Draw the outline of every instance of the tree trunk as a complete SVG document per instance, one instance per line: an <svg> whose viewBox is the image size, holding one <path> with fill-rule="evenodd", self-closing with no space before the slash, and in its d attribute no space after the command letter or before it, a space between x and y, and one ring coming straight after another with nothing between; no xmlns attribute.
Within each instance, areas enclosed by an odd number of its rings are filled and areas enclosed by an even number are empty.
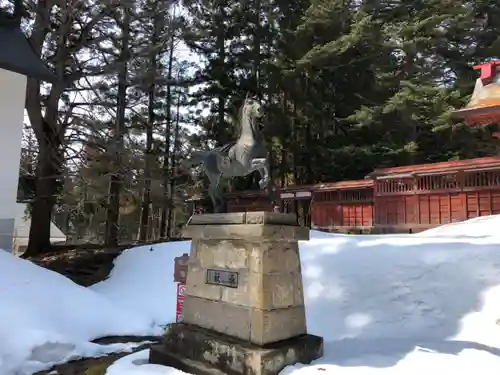
<svg viewBox="0 0 500 375"><path fill-rule="evenodd" d="M258 99L263 100L260 84L260 76L261 54L261 30L260 23L261 1L257 0L255 2L255 12L253 21L254 25L253 40L253 50L252 77L252 81L250 89L255 93ZM258 189L261 176L259 172L255 172L250 175L249 179L251 184L251 190L254 186Z"/></svg>
<svg viewBox="0 0 500 375"><path fill-rule="evenodd" d="M45 111L42 110L42 97L40 91L40 81L31 78L27 80L26 99L26 107L31 125L36 136L39 147L37 159L35 197L31 207L31 223L27 250L23 255L24 257L35 256L43 252L50 251L50 228L53 206L55 202L54 196L56 184L55 183L62 166L61 140L63 133L58 124L58 108L59 100L64 88L61 83L52 85L49 96L45 102L46 106ZM36 5L36 14L30 41L32 47L37 56L41 56L45 38L48 32L47 23L50 7L46 1L39 1ZM56 73L59 77L63 77L64 67L64 62L56 61ZM67 35L64 35L62 28L58 43L59 45L65 43ZM17 3L18 11L21 4Z"/></svg>
<svg viewBox="0 0 500 375"><path fill-rule="evenodd" d="M223 91L226 87L224 84L224 76L222 75L220 84L221 90L218 96L218 123L219 129L225 129L225 107L226 95ZM225 44L224 25L222 19L220 22L217 39L218 57L219 69L224 69L225 63ZM223 8L221 8L221 12L223 13Z"/></svg>
<svg viewBox="0 0 500 375"><path fill-rule="evenodd" d="M126 99L128 58L129 54L130 24L130 12L127 6L124 7L123 34L120 61L122 65L118 74L118 89L116 125L114 131L114 170L111 175L108 193L108 205L106 215L106 226L105 245L108 247L114 247L118 246L120 193L123 185L123 175L121 159L124 145L123 141L125 130L125 115Z"/></svg>
<svg viewBox="0 0 500 375"><path fill-rule="evenodd" d="M166 118L165 145L165 149L163 167L163 175L164 179L163 184L164 191L163 202L163 207L160 220L160 239L166 239L168 236L167 229L168 213L171 208L169 206L170 199L169 198L170 194L169 192L170 182L169 184L170 176L169 162L170 154L170 143L172 123L172 115L171 111L172 101L172 86L171 84L173 72L173 66L175 34L172 32L169 49L168 68L167 77L168 83L167 87Z"/></svg>
<svg viewBox="0 0 500 375"><path fill-rule="evenodd" d="M141 206L141 212L139 232L139 241L143 242L147 240L149 216L149 211L151 200L151 177L152 157L153 133L154 111L153 107L154 105L154 86L153 84L149 91L148 116L148 122L146 132L146 146L145 155L144 184L143 194Z"/></svg>
<svg viewBox="0 0 500 375"><path fill-rule="evenodd" d="M37 170L36 193L31 209L31 223L36 223L36 225L30 225L29 240L27 249L23 257L35 256L45 252L49 252L51 247L50 238L50 230L52 214L52 210L55 203L54 195L55 185L55 179L57 172L51 156L51 150L47 145L43 145L39 151L37 163Z"/></svg>
<svg viewBox="0 0 500 375"><path fill-rule="evenodd" d="M261 0L256 0L255 5L255 14L254 25L255 29L253 37L253 64L252 68L253 84L253 88L256 92L258 96L262 99L261 94L260 70L261 64L261 23L260 19L261 13Z"/></svg>
<svg viewBox="0 0 500 375"><path fill-rule="evenodd" d="M152 48L150 56L150 72L148 94L148 118L146 132L146 155L144 174L144 186L141 211L139 234L139 241L144 242L147 240L148 236L149 222L151 199L151 169L153 165L153 130L155 118L154 106L155 104L155 95L156 87L155 83L157 71L157 53L156 48ZM154 29L152 39L152 45L156 46L158 37L159 19L155 16L154 23Z"/></svg>
<svg viewBox="0 0 500 375"><path fill-rule="evenodd" d="M175 175L177 160L176 161L180 148L180 142L179 138L180 128L180 93L177 98L176 115L176 120L174 134L174 148L171 157L171 166L170 191L170 208L168 212L167 224L166 231L166 235L170 238L172 235L173 224L174 214L175 209L174 208L175 180Z"/></svg>
<svg viewBox="0 0 500 375"><path fill-rule="evenodd" d="M306 168L306 179L305 183L308 184L313 184L315 181L312 164L313 164L311 154L305 158ZM310 150L314 149L314 145L312 144L311 123L309 120L306 125L305 131L306 149Z"/></svg>
<svg viewBox="0 0 500 375"><path fill-rule="evenodd" d="M286 133L282 138L282 145L280 165L280 172L281 176L280 185L281 187L285 187L287 183L288 173L289 163L288 165L287 154L288 146L289 142ZM287 124L287 127L290 128L289 124L288 109L288 96L286 90L282 96L282 102L281 106L282 110L282 117Z"/></svg>
<svg viewBox="0 0 500 375"><path fill-rule="evenodd" d="M297 109L295 99L292 103L293 109L292 111L293 115L292 139L295 139L292 146L293 164L293 185L299 185L299 175L298 171L299 155L298 147L299 143L298 135L299 129L297 117Z"/></svg>

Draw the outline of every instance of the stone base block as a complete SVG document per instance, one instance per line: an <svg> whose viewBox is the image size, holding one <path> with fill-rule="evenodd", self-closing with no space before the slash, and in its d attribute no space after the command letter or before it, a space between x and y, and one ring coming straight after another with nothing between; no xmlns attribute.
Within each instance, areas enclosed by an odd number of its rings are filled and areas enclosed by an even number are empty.
<svg viewBox="0 0 500 375"><path fill-rule="evenodd" d="M149 362L153 364L157 364L174 367L182 371L196 375L276 375L287 366L299 363L307 364L323 356L323 341L322 337L307 334L264 346L260 346L193 325L181 323L175 323L168 326L163 344L151 347Z"/></svg>

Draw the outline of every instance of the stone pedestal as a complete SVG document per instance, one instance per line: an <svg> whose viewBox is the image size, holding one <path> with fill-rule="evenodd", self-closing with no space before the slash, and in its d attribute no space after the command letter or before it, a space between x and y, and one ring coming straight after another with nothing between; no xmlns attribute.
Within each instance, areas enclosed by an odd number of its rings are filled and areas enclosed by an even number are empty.
<svg viewBox="0 0 500 375"><path fill-rule="evenodd" d="M274 375L288 365L299 362L308 363L322 356L323 346L322 338L307 334L298 241L309 239L309 229L298 226L296 215L265 212L210 214L193 216L183 235L192 239L191 251L188 270L182 322L169 325L164 344L152 348L149 362L173 366L194 374L205 374L219 371L227 374Z"/></svg>

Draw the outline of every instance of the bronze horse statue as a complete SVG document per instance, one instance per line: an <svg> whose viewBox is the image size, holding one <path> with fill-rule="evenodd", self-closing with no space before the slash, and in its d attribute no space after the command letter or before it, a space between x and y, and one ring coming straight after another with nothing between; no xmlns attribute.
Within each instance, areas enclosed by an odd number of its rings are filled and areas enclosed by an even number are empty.
<svg viewBox="0 0 500 375"><path fill-rule="evenodd" d="M275 206L272 189L271 182L268 151L261 137L259 124L258 120L262 117L262 108L260 103L254 99L247 97L241 107L239 116L240 134L237 140L209 151L193 151L190 158L182 161L182 166L191 168L200 164L210 183L209 190L209 194L213 204L214 212L223 212L224 208L224 202L220 184L222 178L229 178L242 176L246 176L254 171L258 171L261 177L259 184L261 189L268 188L268 192L271 203Z"/></svg>

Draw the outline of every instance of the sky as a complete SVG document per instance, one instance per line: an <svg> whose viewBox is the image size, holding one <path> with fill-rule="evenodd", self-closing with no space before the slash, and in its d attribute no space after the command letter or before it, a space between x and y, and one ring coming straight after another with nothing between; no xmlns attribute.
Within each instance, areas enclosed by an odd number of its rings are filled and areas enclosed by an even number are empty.
<svg viewBox="0 0 500 375"><path fill-rule="evenodd" d="M188 62L193 63L197 65L201 65L202 61L198 55L192 52L189 48L184 42L181 41L176 44L175 54L178 60L184 60ZM93 93L89 92L78 92L71 95L74 99L76 101L88 102L94 95ZM184 124L185 128L191 133L198 131L196 127L190 124ZM24 120L25 124L30 124L29 118L25 109ZM190 90L190 92L196 91L200 86L193 86ZM181 108L181 113L187 113L188 108L183 107L185 108ZM75 146L76 151L80 151L81 147L77 145ZM0 7L5 0L0 0ZM145 138L145 136L138 136L138 139ZM202 115L205 115L207 110L204 110L205 113L202 112ZM78 110L74 111L78 113Z"/></svg>

